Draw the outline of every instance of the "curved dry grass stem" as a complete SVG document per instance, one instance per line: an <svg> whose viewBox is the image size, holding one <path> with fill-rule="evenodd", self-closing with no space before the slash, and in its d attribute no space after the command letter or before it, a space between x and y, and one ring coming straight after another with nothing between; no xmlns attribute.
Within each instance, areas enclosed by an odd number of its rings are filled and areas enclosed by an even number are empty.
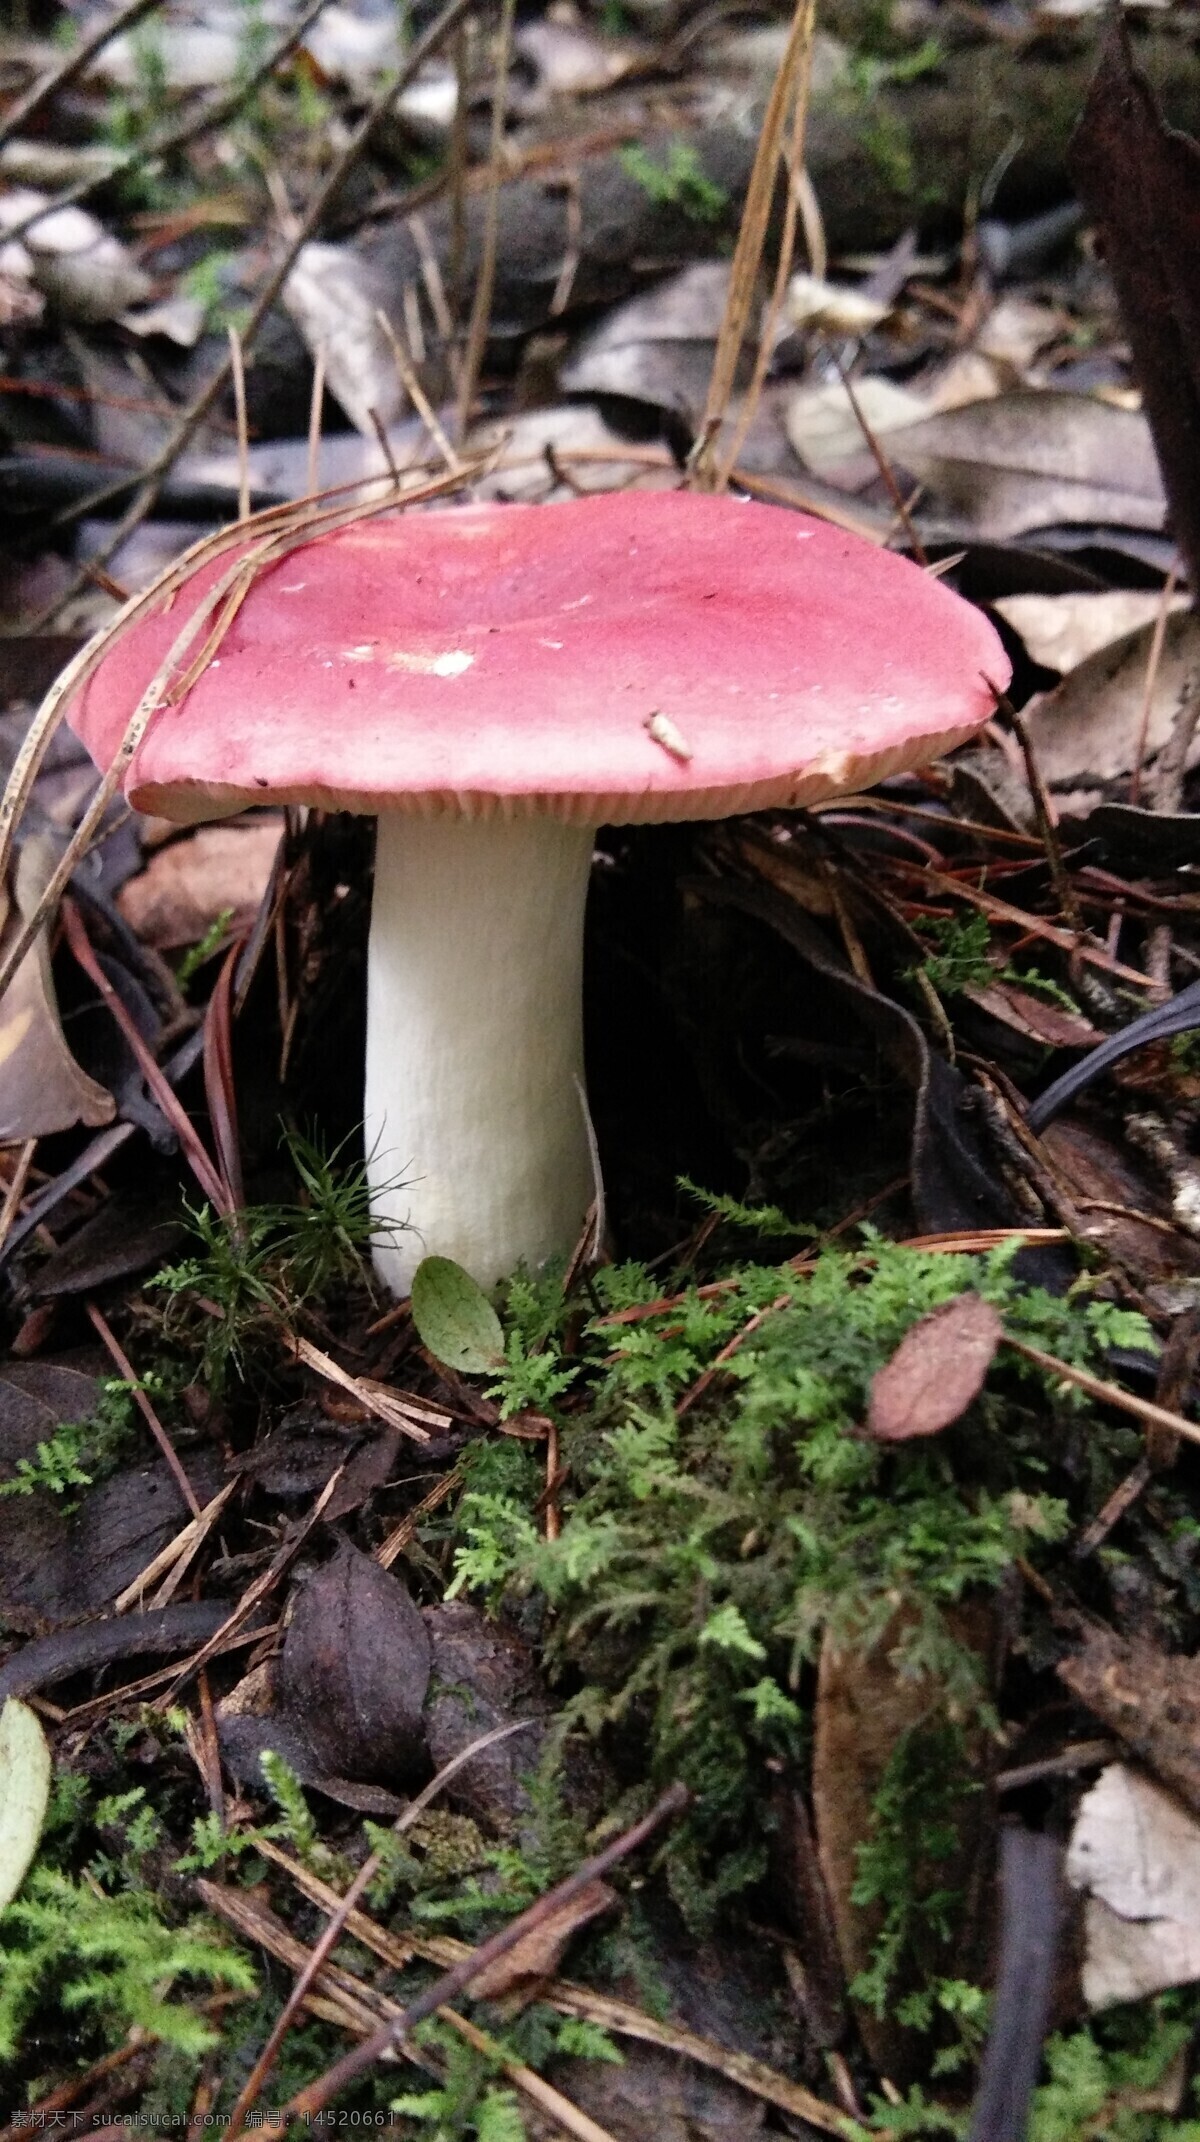
<svg viewBox="0 0 1200 2142"><path fill-rule="evenodd" d="M366 488L362 479L325 494L342 502L321 507L308 500L274 507L203 538L127 604L73 659L45 697L17 756L0 808L0 884L5 880L15 832L51 740L71 700L119 640L163 599L177 593L201 568L234 548L238 555L193 610L131 716L113 760L35 908L0 965L0 998L68 884L72 873L89 848L156 711L183 698L214 655L257 574L313 540L392 508L420 503L460 487L471 468L422 482L406 489L384 476L365 481L386 486L378 499L345 498ZM214 611L217 617L200 651L180 677L177 670Z"/></svg>
<svg viewBox="0 0 1200 2142"><path fill-rule="evenodd" d="M800 41L792 76L791 137L786 150L779 150L788 176L783 228L772 292L761 328L752 376L732 436L721 453L715 456L715 488L723 491L729 483L756 414L771 357L792 265L798 221L802 216L811 270L817 273L813 228L820 233L820 258L824 259L823 229L813 189L804 172L803 160L811 80L816 0L802 0L799 11ZM808 199L803 192L802 180L808 185Z"/></svg>
<svg viewBox="0 0 1200 2142"><path fill-rule="evenodd" d="M789 114L796 113L794 166L798 170L802 161L807 88L815 19L815 0L797 0L786 47L769 96L747 192L732 265L729 292L717 344L699 437L693 454L688 479L697 490L716 490L722 485L716 452L717 437L726 414L754 302ZM794 230L794 188L789 187L789 206Z"/></svg>

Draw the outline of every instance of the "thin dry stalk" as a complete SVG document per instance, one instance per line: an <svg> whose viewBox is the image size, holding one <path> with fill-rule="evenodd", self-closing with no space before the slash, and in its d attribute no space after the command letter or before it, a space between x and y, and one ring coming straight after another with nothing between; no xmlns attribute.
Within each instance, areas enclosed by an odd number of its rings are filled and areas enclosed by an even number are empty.
<svg viewBox="0 0 1200 2142"><path fill-rule="evenodd" d="M398 1393L370 1378L358 1377L343 1369L327 1354L304 1338L289 1335L289 1343L297 1360L352 1397L375 1417L418 1443L429 1442L431 1430L444 1430L451 1425L451 1416L417 1399Z"/></svg>
<svg viewBox="0 0 1200 2142"><path fill-rule="evenodd" d="M225 1647L253 1611L276 1585L321 1519L342 1478L345 1466L339 1465L321 1490L304 1519L278 1550L267 1569L254 1580L212 1637L180 1667L174 1668L171 1686L162 1702L164 1708L175 1702L183 1685Z"/></svg>
<svg viewBox="0 0 1200 2142"><path fill-rule="evenodd" d="M909 503L905 500L890 462L857 394L852 380L838 352L830 348L829 353L853 414L891 499L897 517L904 530L915 559L921 568L928 570L928 559L911 517Z"/></svg>
<svg viewBox="0 0 1200 2142"><path fill-rule="evenodd" d="M225 1188L181 1103L142 1037L124 1003L97 960L74 902L64 899L62 910L66 937L73 956L97 990L135 1058L156 1103L179 1138L188 1163L202 1191L220 1213L228 1210Z"/></svg>
<svg viewBox="0 0 1200 2142"><path fill-rule="evenodd" d="M205 1012L203 1060L205 1090L223 1192L230 1214L236 1214L245 1202L232 1053L232 989L244 942L241 938L229 947Z"/></svg>
<svg viewBox="0 0 1200 2142"><path fill-rule="evenodd" d="M383 1867L383 1854L377 1850L370 1853L328 1919L328 1923L303 1965L261 2052L234 2105L226 2131L230 2142L241 2132L306 1997L343 1934L347 1920ZM391 1834L398 1839L410 1830L444 1789L469 1762L489 1748L530 1727L532 1720L517 1720L488 1730L451 1758L394 1822Z"/></svg>
<svg viewBox="0 0 1200 2142"><path fill-rule="evenodd" d="M167 1579L150 1603L153 1608L168 1604L194 1559L196 1554L231 1498L238 1484L236 1479L227 1483L209 1503L152 1560L117 1597L113 1604L113 1612L120 1613L142 1606L149 1588L163 1578Z"/></svg>
<svg viewBox="0 0 1200 2142"><path fill-rule="evenodd" d="M1139 710L1129 796L1130 804L1136 806L1139 802L1150 715L1161 659L1172 598L1178 583L1181 562L1177 556L1173 561L1163 586L1155 616L1147 662L1147 667Z"/></svg>
<svg viewBox="0 0 1200 2142"><path fill-rule="evenodd" d="M1052 804L1026 723L1003 694L997 694L997 704L1005 709L1019 744L1033 801L1044 851L1061 912L1072 929L1081 937L1086 934L1086 927L1072 883L1064 861Z"/></svg>
<svg viewBox="0 0 1200 2142"><path fill-rule="evenodd" d="M95 1302L87 1299L84 1306L88 1317L123 1380L128 1384L135 1402L156 1441L194 1519L201 1518L202 1508L183 1466L146 1392L142 1387L132 1365Z"/></svg>
<svg viewBox="0 0 1200 2142"><path fill-rule="evenodd" d="M249 440L244 359L241 339L235 326L230 324L227 329L235 406L238 470L238 522L244 524L250 518L250 485Z"/></svg>
<svg viewBox="0 0 1200 2142"><path fill-rule="evenodd" d="M20 1209L28 1177L36 1151L38 1140L32 1137L17 1149L12 1175L5 1192L3 1204L0 1208L0 1250L5 1243Z"/></svg>
<svg viewBox="0 0 1200 2142"><path fill-rule="evenodd" d="M323 339L316 350L311 396L307 440L307 469L306 496L311 499L317 495L318 487L323 411L327 363L327 345Z"/></svg>
<svg viewBox="0 0 1200 2142"><path fill-rule="evenodd" d="M541 1997L560 2013L593 2023L617 2036L654 2045L728 2078L754 2096L826 2132L844 2137L855 2130L830 2106L807 2089L749 2055L734 2052L683 2027L651 2017L630 2002L557 1977L543 1986ZM384 1929L368 1914L355 1908L347 1917L346 1931L396 1971L405 1969L416 1956L445 1968L470 1955L469 1946L453 1937ZM327 1912L339 1903L338 1893L269 1840L263 1841L262 1855L286 1872L299 1891Z"/></svg>
<svg viewBox="0 0 1200 2142"><path fill-rule="evenodd" d="M397 331L385 310L379 308L376 316L389 342L400 381L448 471L461 476L464 465L443 427L402 345Z"/></svg>
<svg viewBox="0 0 1200 2142"><path fill-rule="evenodd" d="M748 188L732 266L728 298L718 338L702 422L688 477L694 488L712 491L720 486L715 447L730 398L757 291L761 263L774 199L778 166L788 120L807 77L815 11L814 0L798 0L788 39L769 97Z"/></svg>
<svg viewBox="0 0 1200 2142"><path fill-rule="evenodd" d="M665 1791L648 1814L588 1860L497 1933L448 1970L392 2020L289 2101L288 2113L307 2121L321 2113L349 2085L407 2039L417 2024L451 2001L491 1965L510 1953L519 1941L561 1910L685 1810L691 1798L687 1788L677 1782Z"/></svg>
<svg viewBox="0 0 1200 2142"><path fill-rule="evenodd" d="M439 2019L485 2058L498 2073L574 2142L615 2142L615 2138L534 2071L511 2058L502 2045L448 2006L439 2012ZM306 2010L360 2037L371 2035L382 2019L399 2016L399 2005L342 1967L326 1960L314 1988L303 1997ZM201 1880L196 1886L204 1902L255 1947L261 1947L292 1971L303 1971L310 1951L265 1907L250 1895ZM420 2047L405 2045L399 2049L406 2059L440 2078L441 2071Z"/></svg>
<svg viewBox="0 0 1200 2142"><path fill-rule="evenodd" d="M1098 1401L1124 1411L1149 1426L1165 1429L1194 1443L1200 1443L1200 1427L1180 1414L1140 1398L1122 1388L1013 1337L1006 1333L1002 1342L1006 1347L1046 1372L1074 1385Z"/></svg>
<svg viewBox="0 0 1200 2142"><path fill-rule="evenodd" d="M789 144L783 158L788 183L783 228L771 298L760 331L753 372L732 437L716 458L714 489L724 490L730 479L755 417L771 358L793 260L798 216L803 216L811 266L816 274L810 228L816 203L812 188L808 184L808 214L801 184L810 89L816 0L801 0L805 18L802 47L796 69Z"/></svg>
<svg viewBox="0 0 1200 2142"><path fill-rule="evenodd" d="M457 1466L442 1476L428 1493L391 1532L376 1551L375 1558L384 1569L391 1567L411 1542L421 1521L442 1505L463 1482L462 1470Z"/></svg>
<svg viewBox="0 0 1200 2142"><path fill-rule="evenodd" d="M458 395L457 429L460 446L466 436L485 349L493 298L498 245L500 188L503 174L504 121L511 56L516 0L502 0L497 60L492 109L487 192L481 260L474 295Z"/></svg>

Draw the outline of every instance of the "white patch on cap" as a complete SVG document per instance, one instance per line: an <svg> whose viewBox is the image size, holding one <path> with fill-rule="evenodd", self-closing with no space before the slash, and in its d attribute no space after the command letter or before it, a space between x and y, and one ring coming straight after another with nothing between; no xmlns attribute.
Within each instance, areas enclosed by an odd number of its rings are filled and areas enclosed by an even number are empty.
<svg viewBox="0 0 1200 2142"><path fill-rule="evenodd" d="M375 643L364 643L364 644L343 650L343 660L357 662L373 661L375 657Z"/></svg>
<svg viewBox="0 0 1200 2142"><path fill-rule="evenodd" d="M687 763L693 756L692 748L672 720L663 713L656 711L646 721L644 725L651 738L679 762Z"/></svg>
<svg viewBox="0 0 1200 2142"><path fill-rule="evenodd" d="M452 650L436 654L394 649L387 657L387 667L410 673L431 675L446 678L459 676L472 666L475 660L475 654L464 650Z"/></svg>

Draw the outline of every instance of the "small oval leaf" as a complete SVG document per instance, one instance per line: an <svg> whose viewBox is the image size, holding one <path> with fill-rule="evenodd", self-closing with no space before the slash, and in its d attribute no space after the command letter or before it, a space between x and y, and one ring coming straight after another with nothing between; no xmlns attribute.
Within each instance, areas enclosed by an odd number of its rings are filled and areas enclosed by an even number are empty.
<svg viewBox="0 0 1200 2142"><path fill-rule="evenodd" d="M37 1849L49 1799L52 1766L49 1748L39 1719L29 1707L15 1698L8 1698L0 1712L0 1912L16 1895Z"/></svg>
<svg viewBox="0 0 1200 2142"><path fill-rule="evenodd" d="M496 1368L503 1360L503 1333L499 1318L481 1288L459 1264L444 1257L428 1256L417 1267L412 1280L412 1316L421 1341L438 1360L460 1373L483 1374Z"/></svg>

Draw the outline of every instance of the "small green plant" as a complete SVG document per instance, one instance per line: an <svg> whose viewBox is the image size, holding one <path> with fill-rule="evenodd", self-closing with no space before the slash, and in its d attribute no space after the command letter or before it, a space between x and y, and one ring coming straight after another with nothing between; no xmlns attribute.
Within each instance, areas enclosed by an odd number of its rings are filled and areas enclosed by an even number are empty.
<svg viewBox="0 0 1200 2142"><path fill-rule="evenodd" d="M917 926L921 934L931 939L933 947L919 965L936 991L943 996L953 996L970 987L986 987L996 980L996 969L991 957L991 932L986 916L974 911L964 916L922 918Z"/></svg>
<svg viewBox="0 0 1200 2142"><path fill-rule="evenodd" d="M627 174L638 183L652 200L660 204L675 206L694 221L711 224L720 221L729 206L728 192L707 176L697 150L691 143L675 138L668 147L665 164L657 164L641 144L630 144L620 152L620 161Z"/></svg>
<svg viewBox="0 0 1200 2142"><path fill-rule="evenodd" d="M61 1498L76 1488L86 1488L114 1466L133 1433L132 1385L121 1379L106 1379L101 1383L99 1400L93 1414L85 1421L61 1423L50 1438L38 1444L34 1459L19 1458L12 1477L0 1484L0 1497L29 1496L43 1490Z"/></svg>
<svg viewBox="0 0 1200 2142"><path fill-rule="evenodd" d="M537 1460L522 1443L480 1443L468 1454L451 1589L497 1602L534 1594L546 1614L546 1658L575 1688L560 1717L563 1731L599 1732L640 1753L642 1775L657 1786L680 1774L696 1789L695 1811L668 1847L687 1906L703 1913L710 1879L724 1890L752 1879L763 1864L758 1800L768 1760L801 1754L804 1728L798 1681L827 1629L840 1641L871 1643L904 1604L904 1669L927 1677L947 1716L987 1718L977 1661L952 1634L945 1609L973 1590L999 1585L1016 1557L1062 1535L1068 1513L1046 1478L1043 1378L1033 1408L1024 1404L1025 1370L1013 1363L958 1427L939 1439L886 1449L859 1434L870 1379L919 1315L970 1286L995 1303L1013 1331L1073 1362L1097 1361L1118 1332L1144 1346L1148 1328L1107 1302L1022 1291L1011 1275L1014 1245L983 1260L923 1255L869 1236L867 1255L826 1251L803 1279L786 1267L750 1266L656 1309L661 1283L639 1267L612 1267L594 1276L592 1317L583 1320L552 1277L512 1282L504 1302L505 1365L491 1387L505 1413L531 1403L555 1415L569 1479L554 1540L536 1524ZM1081 1401L1060 1388L1049 1402L1071 1412ZM911 1929L895 1926L897 1950Z"/></svg>
<svg viewBox="0 0 1200 2142"><path fill-rule="evenodd" d="M186 993L197 972L221 947L234 914L233 907L225 907L214 919L199 941L185 951L176 969L176 980L181 992ZM220 286L209 280L211 263L221 256L209 257L182 280L186 294L201 300L206 306L206 329L218 324L219 297L210 297L207 291Z"/></svg>
<svg viewBox="0 0 1200 2142"><path fill-rule="evenodd" d="M338 1164L344 1146L329 1155L299 1131L285 1132L287 1149L299 1182L296 1203L247 1206L226 1219L207 1206L185 1208L199 1247L198 1254L162 1269L147 1285L168 1297L167 1325L177 1342L192 1337L199 1346L203 1379L220 1388L231 1367L245 1371L255 1341L281 1320L290 1324L299 1308L341 1287L368 1283L366 1256L375 1232L364 1165Z"/></svg>

